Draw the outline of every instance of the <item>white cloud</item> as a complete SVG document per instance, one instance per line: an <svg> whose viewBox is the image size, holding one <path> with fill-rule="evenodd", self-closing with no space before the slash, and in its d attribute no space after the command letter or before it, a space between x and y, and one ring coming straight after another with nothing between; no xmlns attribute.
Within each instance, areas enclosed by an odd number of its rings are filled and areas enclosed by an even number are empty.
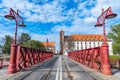
<svg viewBox="0 0 120 80"><path fill-rule="evenodd" d="M62 21L66 19L63 15L62 17L62 8L63 7L59 6L58 1L54 1L50 3L47 3L43 5L39 5L34 3L32 3L28 1L22 0L23 1L17 0L13 1L15 0L6 0L8 1L4 0L1 2L3 2L2 5L4 7L10 8L10 7L16 10L17 9L21 12L19 13L23 13L22 17L23 16L25 17L27 21L35 21L35 22L39 20L41 22L46 22L48 20L48 22L58 22ZM30 12L32 11L33 13L31 14ZM47 17L47 20L46 19Z"/></svg>
<svg viewBox="0 0 120 80"><path fill-rule="evenodd" d="M106 9L107 8L111 5L113 12L117 11L118 14L118 12L120 13L119 7L120 7L119 3L118 5L119 1L120 0L116 0L114 3L114 0L105 0L107 1L102 0L98 0L95 6L96 7L94 7L89 10L88 10L85 8L84 8L87 4L86 5L87 1L86 1L83 3L82 4L82 6L77 6L79 7L77 8L81 10L83 6L83 11L81 12L78 11L80 10L77 11L74 17L74 19L71 26L70 27L70 32L74 33L78 33L76 32L81 33L101 33L102 35L102 27L100 28L94 28L94 26L96 22L97 17L101 14L101 9L104 8ZM108 26L111 26L111 24L114 25L113 23L116 23L114 22L119 21L118 18L119 20L120 16L117 16L117 18L110 20L106 20L106 27L107 25L106 31L108 34L109 28ZM80 18L80 17L84 17L85 18ZM92 3L94 4L94 0ZM81 5L81 3L79 4L80 5ZM114 4L115 3L117 4Z"/></svg>
<svg viewBox="0 0 120 80"><path fill-rule="evenodd" d="M86 2L80 3L78 4L78 8L79 10L83 10L85 7L87 3L87 1L84 1Z"/></svg>
<svg viewBox="0 0 120 80"><path fill-rule="evenodd" d="M96 21L96 19L92 17L88 17L84 19L85 24L87 21L87 23L91 23Z"/></svg>
<svg viewBox="0 0 120 80"><path fill-rule="evenodd" d="M97 0L96 6L91 10L92 16L99 17L97 16L101 14L102 8L106 9L111 6L113 11L118 11L118 9L120 13L119 7L120 7L119 3L120 1L118 0Z"/></svg>
<svg viewBox="0 0 120 80"><path fill-rule="evenodd" d="M62 17L62 8L63 7L59 6L58 2L54 1L56 2L54 2L50 4L46 4L42 7L44 12L43 11L43 16L46 16L49 22L57 22L64 21L66 19L63 15ZM47 15L44 15L45 14Z"/></svg>
<svg viewBox="0 0 120 80"><path fill-rule="evenodd" d="M2 9L0 12L0 16L3 16L8 13L8 9Z"/></svg>
<svg viewBox="0 0 120 80"><path fill-rule="evenodd" d="M89 0L87 4L87 5L91 6L95 4L97 2L94 0Z"/></svg>
<svg viewBox="0 0 120 80"><path fill-rule="evenodd" d="M5 35L9 35L13 36L14 33L6 31L0 30L0 39L5 37Z"/></svg>
<svg viewBox="0 0 120 80"><path fill-rule="evenodd" d="M77 11L76 11L74 16L73 17L74 10L73 8L67 11L67 9L65 12L65 6L68 7L63 3L65 3L71 0L56 0L49 2L51 3L46 3L42 5L40 5L30 2L27 0L2 0L2 3L0 3L0 8L2 8L0 14L0 20L2 19L1 17L6 14L8 13L10 7L16 10L17 9L19 9L20 13L25 19L26 21L37 22L41 22L46 23L47 21L50 22L58 24L56 23L58 22L62 22L62 21L66 22L70 20L72 25L70 26L64 25L66 24L61 25L57 25L53 26L51 34L44 35L35 33L31 33L31 31L26 30L22 29L18 29L19 33L18 35L23 32L26 32L31 34L33 40L34 39L39 40L46 41L47 37L48 39L49 37L50 41L55 41L57 44L57 48L58 50L59 42L59 32L60 30L64 30L66 35L70 34L79 33L86 33L84 34L91 33L101 33L102 35L102 27L98 28L95 28L94 25L96 22L97 17L101 14L101 9L103 8L107 9L110 5L111 6L114 13L115 11L118 15L120 12L119 8L120 8L119 2L120 2L119 0L96 0L98 1L93 0L89 0L82 2L79 3ZM114 25L114 22L119 21L120 16L119 15L114 19L110 20L106 20L106 32L108 32L111 24ZM3 31L1 30L0 36L2 36L6 34L14 35L13 32L9 31ZM90 5L89 6L93 5L94 4L96 5L93 7L89 10L85 8L86 5ZM77 2L80 0L75 0L73 1ZM42 2L48 2L48 0L44 1ZM6 24L11 22L7 21ZM53 35L54 37L54 38L52 37ZM6 30L8 29L3 29ZM95 3L96 1L96 4Z"/></svg>
<svg viewBox="0 0 120 80"><path fill-rule="evenodd" d="M86 9L82 9L84 10L82 12L78 12L80 13L79 16L82 17L89 17L90 13L90 11Z"/></svg>
<svg viewBox="0 0 120 80"><path fill-rule="evenodd" d="M82 25L83 23L83 19L81 19L77 17L76 17L72 23L73 26L78 25Z"/></svg>
<svg viewBox="0 0 120 80"><path fill-rule="evenodd" d="M26 15L26 19L27 18L31 17L31 13L28 11L27 10L24 14L25 17Z"/></svg>
<svg viewBox="0 0 120 80"><path fill-rule="evenodd" d="M52 30L54 33L58 33L62 30L66 31L64 32L68 31L69 28L64 25L60 26L54 26L56 27L52 28Z"/></svg>
<svg viewBox="0 0 120 80"><path fill-rule="evenodd" d="M27 21L38 22L42 21L40 22L46 22L46 21L43 16L36 14L32 14L34 15L29 15L31 16L27 18Z"/></svg>
<svg viewBox="0 0 120 80"><path fill-rule="evenodd" d="M0 3L0 8L4 8L3 7Z"/></svg>

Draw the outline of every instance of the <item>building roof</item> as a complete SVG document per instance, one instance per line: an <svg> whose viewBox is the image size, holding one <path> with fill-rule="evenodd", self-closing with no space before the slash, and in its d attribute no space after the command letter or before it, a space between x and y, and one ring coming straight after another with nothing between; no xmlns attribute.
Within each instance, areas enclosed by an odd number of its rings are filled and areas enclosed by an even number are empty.
<svg viewBox="0 0 120 80"><path fill-rule="evenodd" d="M42 42L42 43L45 47L49 46L47 47L55 47L55 42Z"/></svg>
<svg viewBox="0 0 120 80"><path fill-rule="evenodd" d="M69 37L67 36L65 36L65 41L68 40L75 40L78 41L76 40L83 41L103 41L104 40L104 36L101 34L74 34L70 35ZM107 39L108 41L108 38Z"/></svg>

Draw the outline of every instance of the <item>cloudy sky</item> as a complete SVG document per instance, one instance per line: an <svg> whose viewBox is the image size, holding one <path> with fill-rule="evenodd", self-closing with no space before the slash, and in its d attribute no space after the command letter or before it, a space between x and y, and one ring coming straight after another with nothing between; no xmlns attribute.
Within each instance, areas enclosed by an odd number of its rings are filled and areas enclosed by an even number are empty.
<svg viewBox="0 0 120 80"><path fill-rule="evenodd" d="M107 34L110 29L110 26L120 23L120 14L119 16L120 10L120 0L0 0L0 39L4 37L5 35L9 35L14 36L15 25L15 21L13 20L9 20L4 18L5 14L7 14L8 13L10 8L13 8L16 12L17 8L19 11L19 15L22 16L26 25L27 26L23 28L19 27L18 30L18 36L22 33L24 32L30 34L33 40L46 41L48 37L49 41L55 41L56 43L56 48L58 51L59 47L59 34L60 30L64 30L65 31L65 35L78 34L102 34L102 27L97 28L95 27L94 26L96 22L97 17L101 14L101 10L102 8L106 9L111 6L114 13L115 12L117 15L117 17L112 19L106 20L106 25L105 23L106 29Z"/></svg>

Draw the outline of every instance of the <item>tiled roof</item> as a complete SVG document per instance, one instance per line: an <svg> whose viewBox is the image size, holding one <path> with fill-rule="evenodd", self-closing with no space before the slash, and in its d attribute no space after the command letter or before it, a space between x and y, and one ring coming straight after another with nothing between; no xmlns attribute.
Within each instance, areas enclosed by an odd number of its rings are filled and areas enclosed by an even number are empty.
<svg viewBox="0 0 120 80"><path fill-rule="evenodd" d="M69 35L69 39L75 40L88 41L100 41L104 40L104 36L101 34L74 34L70 36ZM67 36L66 38L68 38ZM108 38L107 39L108 41Z"/></svg>
<svg viewBox="0 0 120 80"><path fill-rule="evenodd" d="M55 47L55 42L42 42L42 43L46 48L46 46L51 47Z"/></svg>

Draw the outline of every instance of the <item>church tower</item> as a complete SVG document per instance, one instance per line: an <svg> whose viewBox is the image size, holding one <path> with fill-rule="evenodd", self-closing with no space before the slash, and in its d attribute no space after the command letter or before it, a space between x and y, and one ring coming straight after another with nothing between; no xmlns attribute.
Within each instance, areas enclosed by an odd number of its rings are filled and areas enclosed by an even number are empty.
<svg viewBox="0 0 120 80"><path fill-rule="evenodd" d="M62 29L60 32L60 54L63 55L64 53L64 31Z"/></svg>

